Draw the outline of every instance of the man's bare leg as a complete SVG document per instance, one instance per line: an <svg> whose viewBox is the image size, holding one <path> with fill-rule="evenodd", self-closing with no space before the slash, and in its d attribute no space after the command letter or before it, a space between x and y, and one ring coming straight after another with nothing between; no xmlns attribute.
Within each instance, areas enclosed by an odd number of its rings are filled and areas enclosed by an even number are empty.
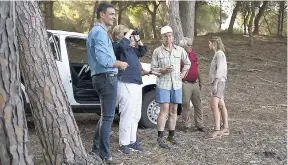
<svg viewBox="0 0 288 165"><path fill-rule="evenodd" d="M177 120L177 110L178 104L175 104L171 103L169 109L169 120L168 118L169 126L169 135L167 139L167 140L173 144L177 144L176 140L174 138L175 129Z"/></svg>
<svg viewBox="0 0 288 165"><path fill-rule="evenodd" d="M169 149L170 148L166 142L167 141L163 138L164 134L164 130L166 122L166 118L168 114L169 110L169 103L164 103L160 104L160 111L159 115L157 119L157 124L158 136L157 141L160 147L163 148Z"/></svg>

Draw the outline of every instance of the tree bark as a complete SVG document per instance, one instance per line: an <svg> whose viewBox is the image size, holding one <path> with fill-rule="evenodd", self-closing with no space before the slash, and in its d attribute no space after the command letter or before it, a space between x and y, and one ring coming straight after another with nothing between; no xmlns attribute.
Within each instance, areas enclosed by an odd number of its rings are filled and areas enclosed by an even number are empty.
<svg viewBox="0 0 288 165"><path fill-rule="evenodd" d="M169 1L168 9L169 19L168 17L169 24L172 28L173 29L174 41L177 45L178 44L180 40L184 38L182 27L179 11L179 1Z"/></svg>
<svg viewBox="0 0 288 165"><path fill-rule="evenodd" d="M1 13L0 22L0 40L1 38L0 47L0 117L0 165L33 165L32 155L29 155L30 145L28 139L28 131L22 97L21 94L20 71L19 66L19 54L17 48L17 41L15 33L15 21L14 23L15 15L15 1L0 1L0 9Z"/></svg>
<svg viewBox="0 0 288 165"><path fill-rule="evenodd" d="M182 25L183 35L192 39L193 42L194 38L194 29L195 11L195 1L180 1L179 4L180 16Z"/></svg>
<svg viewBox="0 0 288 165"><path fill-rule="evenodd" d="M26 88L32 108L32 113L37 133L43 148L43 153L46 164L86 164L87 155L82 143L79 131L70 106L67 100L67 96L64 90L55 61L53 57L46 30L39 7L35 1L16 1L17 23L17 30L19 45L19 49L21 56L21 68Z"/></svg>
<svg viewBox="0 0 288 165"><path fill-rule="evenodd" d="M284 1L280 1L279 3L278 18L277 34L277 36L281 37L283 32L283 27L284 15L285 9L284 7L285 3Z"/></svg>
<svg viewBox="0 0 288 165"><path fill-rule="evenodd" d="M249 46L252 47L254 40L252 29L253 22L255 15L255 3L253 0L251 3L251 13L252 11L249 21L248 29L249 35Z"/></svg>
<svg viewBox="0 0 288 165"><path fill-rule="evenodd" d="M42 2L44 3L45 19L46 28L49 29L54 29L54 20L53 5L54 1L44 1L46 2Z"/></svg>
<svg viewBox="0 0 288 165"><path fill-rule="evenodd" d="M268 1L264 1L262 5L259 10L258 14L256 16L254 22L254 29L253 34L257 34L258 36L259 32L259 22L265 11L266 7L268 3Z"/></svg>
<svg viewBox="0 0 288 165"><path fill-rule="evenodd" d="M233 28L236 18L238 12L241 5L241 3L242 2L238 1L236 3L235 9L234 7L233 11L229 25L228 29L228 33L231 33L232 35L233 31Z"/></svg>

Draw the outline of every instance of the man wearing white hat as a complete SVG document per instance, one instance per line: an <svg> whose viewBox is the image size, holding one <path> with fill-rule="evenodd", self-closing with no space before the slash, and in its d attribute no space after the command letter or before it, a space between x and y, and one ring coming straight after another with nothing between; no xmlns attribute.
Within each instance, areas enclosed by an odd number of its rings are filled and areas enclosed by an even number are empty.
<svg viewBox="0 0 288 165"><path fill-rule="evenodd" d="M174 137L175 128L177 119L177 106L182 103L182 80L185 76L190 67L191 63L185 50L181 47L177 46L173 44L174 37L173 36L173 29L169 26L165 26L161 28L162 41L163 41L162 45L155 49L153 53L151 65L151 70L162 74L157 78L156 85L156 102L160 104L160 112L157 120L157 124L158 136L157 141L160 147L168 149L170 148L167 142L173 144L178 144ZM169 127L169 134L167 140L164 137L164 129L166 122L166 118L169 113L168 121ZM181 59L184 63L184 66L181 73L180 70Z"/></svg>

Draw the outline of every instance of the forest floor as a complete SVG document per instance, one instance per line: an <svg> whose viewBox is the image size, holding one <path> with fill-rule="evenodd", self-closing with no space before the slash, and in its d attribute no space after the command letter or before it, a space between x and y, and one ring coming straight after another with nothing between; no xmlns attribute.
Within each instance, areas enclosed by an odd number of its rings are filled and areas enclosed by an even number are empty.
<svg viewBox="0 0 288 165"><path fill-rule="evenodd" d="M118 121L114 122L113 127L114 132L111 136L111 149L113 156L122 160L124 164L139 165L188 165L241 164L257 164L266 165L287 164L287 135L287 43L286 39L278 39L271 37L267 37L260 36L256 37L253 47L248 46L248 36L220 34L226 47L228 66L228 79L225 99L229 115L230 135L214 140L206 140L202 138L206 133L195 131L185 133L177 130L181 125L181 116L179 116L175 135L179 142L177 146L172 146L171 150L160 149L156 143L157 133L157 129L139 129L138 133L138 137L145 151L143 152L133 152L127 156L118 151ZM208 51L208 41L210 35L195 37L195 49L198 54L199 63L203 81L202 96L205 126L211 131L213 127L213 120L212 113L209 107L209 89L207 81L209 68L214 53ZM74 114L81 132L82 140L87 151L91 151L92 140L97 122L99 118L96 114ZM35 160L35 164L39 165L44 163L39 140L36 135L34 127L30 125L29 130L30 139ZM149 55L141 59L142 62L150 62L152 53L155 47L160 45L160 42L155 41L148 44L149 51Z"/></svg>

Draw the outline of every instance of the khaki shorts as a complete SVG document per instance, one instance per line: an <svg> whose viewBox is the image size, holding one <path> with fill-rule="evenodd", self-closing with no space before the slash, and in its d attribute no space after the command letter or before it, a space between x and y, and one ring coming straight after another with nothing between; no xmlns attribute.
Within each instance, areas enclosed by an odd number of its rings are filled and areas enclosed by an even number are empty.
<svg viewBox="0 0 288 165"><path fill-rule="evenodd" d="M225 81L219 81L217 85L217 90L216 94L212 94L213 97L218 97L216 98L223 99L224 98L225 84L226 86Z"/></svg>

